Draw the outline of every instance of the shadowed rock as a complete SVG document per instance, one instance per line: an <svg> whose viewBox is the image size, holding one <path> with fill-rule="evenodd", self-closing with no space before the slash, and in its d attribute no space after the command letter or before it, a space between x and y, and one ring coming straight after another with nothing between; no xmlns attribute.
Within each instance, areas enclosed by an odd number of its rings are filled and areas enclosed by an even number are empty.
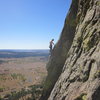
<svg viewBox="0 0 100 100"><path fill-rule="evenodd" d="M100 100L100 0L72 0L72 4L66 19L64 27L60 38L58 42L55 46L53 52L47 65L48 73L48 75L44 85L44 90L42 95L41 100L87 100Z"/></svg>
<svg viewBox="0 0 100 100"><path fill-rule="evenodd" d="M72 44L75 33L76 25L77 25L76 21L76 17L78 8L78 0L75 1L74 0L71 6L68 14L66 19L65 20L64 28L63 29L59 40L55 46L53 50L52 54L49 61L47 65L48 75L44 84L44 90L42 95L41 100L46 100L50 94L50 93L53 88L55 83L58 79L58 78L62 71L62 69L64 65L67 55L68 52Z"/></svg>

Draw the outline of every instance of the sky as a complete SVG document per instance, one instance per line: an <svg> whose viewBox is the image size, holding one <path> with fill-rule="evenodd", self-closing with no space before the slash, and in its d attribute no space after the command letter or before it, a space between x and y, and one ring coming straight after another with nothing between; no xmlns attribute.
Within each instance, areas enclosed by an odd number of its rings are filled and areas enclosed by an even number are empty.
<svg viewBox="0 0 100 100"><path fill-rule="evenodd" d="M62 29L64 25L64 21L68 12L71 2L71 0L0 0L0 49L48 49L49 45L49 42L53 37L55 41L53 42L55 43L57 42L61 33Z"/></svg>

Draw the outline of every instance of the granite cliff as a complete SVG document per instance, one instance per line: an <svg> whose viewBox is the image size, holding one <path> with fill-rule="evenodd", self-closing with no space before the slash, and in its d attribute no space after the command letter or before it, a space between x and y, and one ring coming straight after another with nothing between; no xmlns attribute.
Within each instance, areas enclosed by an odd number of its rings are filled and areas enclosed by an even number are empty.
<svg viewBox="0 0 100 100"><path fill-rule="evenodd" d="M55 46L49 61L47 65L48 75L44 84L44 90L42 94L41 100L100 100L100 0L72 0L72 3L66 18L65 21L64 27L63 29L59 40Z"/></svg>

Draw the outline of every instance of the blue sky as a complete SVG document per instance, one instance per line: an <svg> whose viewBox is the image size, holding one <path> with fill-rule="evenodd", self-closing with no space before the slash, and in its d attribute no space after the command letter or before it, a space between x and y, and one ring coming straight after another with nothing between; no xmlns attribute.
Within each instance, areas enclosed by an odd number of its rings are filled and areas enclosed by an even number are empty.
<svg viewBox="0 0 100 100"><path fill-rule="evenodd" d="M0 49L48 49L49 42L53 37L55 40L55 44L59 38L61 32L63 27L65 18L69 9L71 2L71 0L0 0Z"/></svg>

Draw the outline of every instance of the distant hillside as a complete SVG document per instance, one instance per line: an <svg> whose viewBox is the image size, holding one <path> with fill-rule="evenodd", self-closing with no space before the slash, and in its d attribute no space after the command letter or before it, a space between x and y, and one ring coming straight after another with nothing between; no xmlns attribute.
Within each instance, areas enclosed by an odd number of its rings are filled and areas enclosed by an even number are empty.
<svg viewBox="0 0 100 100"><path fill-rule="evenodd" d="M43 56L48 57L49 53L49 50L0 50L0 58L17 58L30 57L39 56Z"/></svg>

